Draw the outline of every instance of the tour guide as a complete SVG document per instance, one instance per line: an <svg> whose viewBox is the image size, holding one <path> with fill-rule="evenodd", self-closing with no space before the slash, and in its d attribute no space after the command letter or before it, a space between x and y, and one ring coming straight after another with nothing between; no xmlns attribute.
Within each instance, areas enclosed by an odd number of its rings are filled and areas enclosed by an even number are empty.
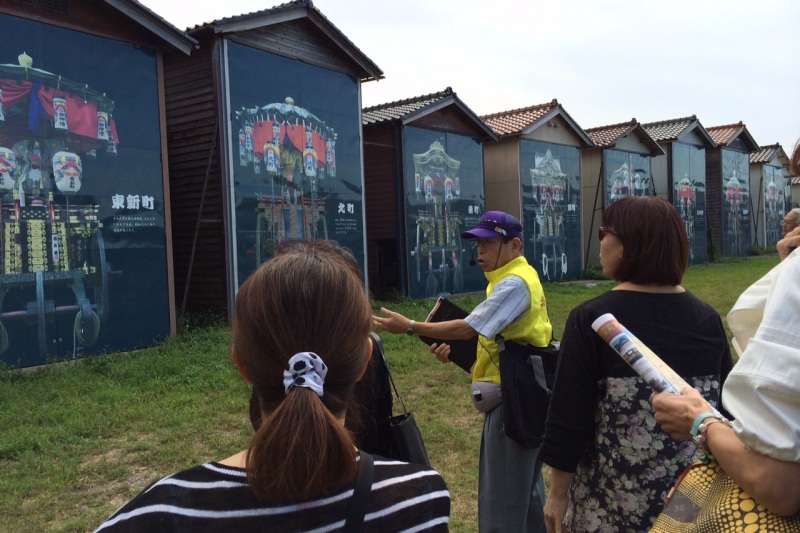
<svg viewBox="0 0 800 533"><path fill-rule="evenodd" d="M500 380L498 348L494 340L498 333L507 341L518 341L541 347L547 346L551 339L552 327L549 321L544 293L536 271L528 264L523 254L522 227L518 219L500 211L487 211L481 218L476 228L461 233L461 238L477 240L477 264L482 268L488 281L486 300L480 304L464 319L432 323L414 321L382 307L384 317L374 316L372 321L378 328L393 333L417 334L447 340L468 339L478 335L477 359L473 369L473 399L477 409L485 413L480 455L478 516L480 532L545 532L542 509L545 494L540 465L537 461L538 448L526 449L504 434L499 389ZM442 362L448 362L450 346L445 343L431 345L430 350Z"/></svg>

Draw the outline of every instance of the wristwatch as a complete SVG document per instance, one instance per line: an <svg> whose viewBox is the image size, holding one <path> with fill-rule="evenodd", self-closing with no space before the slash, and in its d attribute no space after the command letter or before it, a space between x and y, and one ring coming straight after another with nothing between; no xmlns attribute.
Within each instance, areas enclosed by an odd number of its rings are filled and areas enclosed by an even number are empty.
<svg viewBox="0 0 800 533"><path fill-rule="evenodd" d="M410 320L406 331L407 335L411 336L415 335L414 328L415 322L414 320Z"/></svg>

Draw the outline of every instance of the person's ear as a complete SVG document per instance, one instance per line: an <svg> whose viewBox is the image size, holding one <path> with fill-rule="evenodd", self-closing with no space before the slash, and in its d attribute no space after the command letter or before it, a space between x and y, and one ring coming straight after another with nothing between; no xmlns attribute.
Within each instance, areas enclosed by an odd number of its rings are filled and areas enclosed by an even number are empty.
<svg viewBox="0 0 800 533"><path fill-rule="evenodd" d="M367 337L366 354L364 366L361 372L356 381L359 383L364 376L371 360L373 349L373 342L371 337Z"/></svg>
<svg viewBox="0 0 800 533"><path fill-rule="evenodd" d="M515 252L519 252L522 248L522 242L520 238L518 237L514 237L511 242L512 244L512 248Z"/></svg>
<svg viewBox="0 0 800 533"><path fill-rule="evenodd" d="M251 380L247 371L245 367L238 357L235 351L235 348L231 347L231 358L235 363L238 369L241 376L248 384L252 384L252 380Z"/></svg>

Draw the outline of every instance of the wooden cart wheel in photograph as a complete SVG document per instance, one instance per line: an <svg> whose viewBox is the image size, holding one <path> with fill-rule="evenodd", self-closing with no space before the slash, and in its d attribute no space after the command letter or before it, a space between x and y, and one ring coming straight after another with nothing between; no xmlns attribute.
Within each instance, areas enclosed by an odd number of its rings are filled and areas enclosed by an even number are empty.
<svg viewBox="0 0 800 533"><path fill-rule="evenodd" d="M96 342L99 335L100 327L100 317L90 308L87 313L80 311L75 315L74 331L77 341L83 346L91 346Z"/></svg>

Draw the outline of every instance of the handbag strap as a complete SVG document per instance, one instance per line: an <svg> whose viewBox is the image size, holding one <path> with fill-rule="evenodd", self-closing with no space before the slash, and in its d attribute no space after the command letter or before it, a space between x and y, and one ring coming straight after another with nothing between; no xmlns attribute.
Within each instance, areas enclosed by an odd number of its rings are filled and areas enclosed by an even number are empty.
<svg viewBox="0 0 800 533"><path fill-rule="evenodd" d="M369 454L359 450L359 455L360 459L358 473L354 490L343 529L343 531L357 533L362 531L364 519L367 510L371 499L371 490L374 473L374 466L373 457Z"/></svg>
<svg viewBox="0 0 800 533"><path fill-rule="evenodd" d="M378 351L380 355L379 364L388 377L395 395L399 401L403 409L403 414L408 414L408 411L400 394L399 393L392 376L385 358L382 341L378 335L374 332L369 332L374 345L378 347Z"/></svg>

